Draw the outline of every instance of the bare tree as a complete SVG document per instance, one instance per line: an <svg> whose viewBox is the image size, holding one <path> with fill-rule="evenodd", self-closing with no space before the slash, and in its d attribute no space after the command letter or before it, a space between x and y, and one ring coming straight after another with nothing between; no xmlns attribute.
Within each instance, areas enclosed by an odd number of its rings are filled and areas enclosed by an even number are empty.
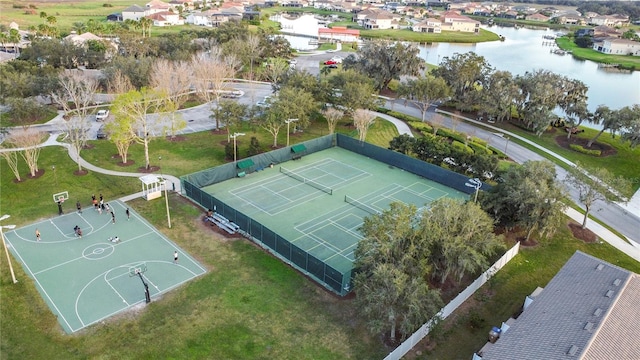
<svg viewBox="0 0 640 360"><path fill-rule="evenodd" d="M221 91L226 87L225 82L234 76L235 72L235 68L220 55L220 49L216 49L207 54L192 57L193 77L193 85L198 96L204 101L208 103L212 114L214 111L214 102L219 102ZM217 130L221 126L216 117L215 123ZM226 59L233 63L232 59Z"/></svg>
<svg viewBox="0 0 640 360"><path fill-rule="evenodd" d="M322 112L323 116L326 118L328 126L329 132L329 134L333 134L335 131L338 121L343 118L344 114L344 112L335 108L331 107L330 107L323 111Z"/></svg>
<svg viewBox="0 0 640 360"><path fill-rule="evenodd" d="M433 135L437 135L437 131L441 128L443 127L444 121L444 116L438 113L434 113L431 117L429 122L433 129Z"/></svg>
<svg viewBox="0 0 640 360"><path fill-rule="evenodd" d="M13 173L16 178L18 182L22 181L21 178L18 168L18 152L14 150L6 149L1 149L0 152L0 156L1 156L6 160L7 164Z"/></svg>
<svg viewBox="0 0 640 360"><path fill-rule="evenodd" d="M146 114L157 112L161 112L166 111L161 100L166 96L161 92L144 88L139 91L133 90L120 95L116 98L112 107L116 120L113 124L120 128L116 131L124 133L128 131L133 141L144 146L145 162L145 168L150 169L149 144L153 137L153 132L156 127L159 120L158 116Z"/></svg>
<svg viewBox="0 0 640 360"><path fill-rule="evenodd" d="M151 72L151 77L150 82L151 86L165 94L166 94L165 105L169 114L170 123L168 127L169 133L172 138L175 136L176 132L186 127L186 121L180 116L176 116L176 111L182 107L188 98L192 77L192 68L190 63L183 61L178 61L174 62L164 59L159 59L154 62Z"/></svg>
<svg viewBox="0 0 640 360"><path fill-rule="evenodd" d="M127 92L133 89L134 87L132 84L130 79L124 74L120 70L116 70L113 76L108 83L108 91L112 94L122 94Z"/></svg>
<svg viewBox="0 0 640 360"><path fill-rule="evenodd" d="M6 140L6 142L21 150L20 154L27 164L31 177L35 177L39 170L38 165L38 160L41 148L39 146L43 141L45 137L44 133L30 128L23 129L12 131Z"/></svg>
<svg viewBox="0 0 640 360"><path fill-rule="evenodd" d="M57 91L53 92L51 95L52 100L62 108L65 114L65 123L68 135L68 139L73 149L75 150L78 167L78 171L82 171L82 167L80 159L80 153L82 149L86 144L87 138L87 132L89 128L86 118L94 101L94 95L98 87L98 82L93 78L87 77L80 71L69 71L61 74L58 82L60 86Z"/></svg>
<svg viewBox="0 0 640 360"><path fill-rule="evenodd" d="M356 109L353 116L354 124L358 132L360 141L365 141L368 129L373 123L376 117L375 113L371 111L362 109Z"/></svg>

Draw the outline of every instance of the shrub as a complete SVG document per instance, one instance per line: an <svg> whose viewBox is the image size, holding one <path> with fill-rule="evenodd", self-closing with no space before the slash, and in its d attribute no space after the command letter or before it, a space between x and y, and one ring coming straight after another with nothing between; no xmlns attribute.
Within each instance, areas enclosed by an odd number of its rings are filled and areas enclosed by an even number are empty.
<svg viewBox="0 0 640 360"><path fill-rule="evenodd" d="M387 87L390 91L397 92L397 91L399 87L400 83L398 80L394 79L392 79L387 86Z"/></svg>
<svg viewBox="0 0 640 360"><path fill-rule="evenodd" d="M472 136L472 141L477 144L484 146L487 146L488 144L488 142L487 141L474 136L473 138Z"/></svg>
<svg viewBox="0 0 640 360"><path fill-rule="evenodd" d="M413 128L418 131L419 131L424 134L429 133L430 135L433 131L433 128L429 125L425 123L416 121L409 121L408 124Z"/></svg>
<svg viewBox="0 0 640 360"><path fill-rule="evenodd" d="M467 141L465 135L461 133L449 129L443 128L442 128L438 130L438 135L450 138L450 139L460 141L458 142L464 143Z"/></svg>
<svg viewBox="0 0 640 360"><path fill-rule="evenodd" d="M456 140L455 139L452 143L452 147L461 151L472 154L474 153L474 150L468 146L463 143Z"/></svg>
<svg viewBox="0 0 640 360"><path fill-rule="evenodd" d="M491 150L484 145L483 144L479 144L473 141L471 141L466 144L473 149L476 154L485 154L492 155L493 153Z"/></svg>
<svg viewBox="0 0 640 360"><path fill-rule="evenodd" d="M570 144L569 146L571 150L572 150L585 154L594 156L598 156L602 155L600 150L588 149L585 148L580 145L574 144Z"/></svg>
<svg viewBox="0 0 640 360"><path fill-rule="evenodd" d="M15 9L22 9L26 7L25 5L19 4L14 3L13 5L12 3L12 7Z"/></svg>

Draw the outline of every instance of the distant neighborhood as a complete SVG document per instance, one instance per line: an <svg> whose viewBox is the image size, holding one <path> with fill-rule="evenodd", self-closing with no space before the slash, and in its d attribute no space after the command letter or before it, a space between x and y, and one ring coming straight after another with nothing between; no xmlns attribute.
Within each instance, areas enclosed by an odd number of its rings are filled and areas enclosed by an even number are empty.
<svg viewBox="0 0 640 360"><path fill-rule="evenodd" d="M365 0L360 2L345 0L279 0L275 1L251 0L240 2L230 2L199 0L173 0L169 2L153 0L143 5L133 5L107 16L107 21L132 23L145 21L143 28L191 25L215 28L229 21L260 21L260 10L269 7L310 8L351 14L352 25L331 26L331 17L322 17L330 19L328 27L319 27L317 35L319 41L333 41L354 42L361 38L360 30L398 30L403 29L421 33L438 34L449 32L479 33L481 21L490 24L495 19L525 20L529 22L586 26L576 32L575 37L585 37L589 41L583 41L581 47L589 47L604 54L640 56L640 32L628 36L623 29L631 24L629 16L619 14L603 15L593 12L582 14L577 11L560 10L552 6L537 8L530 5L511 5L507 3L481 2L448 3L444 10L435 10L428 6L429 2L411 0L394 2L375 0ZM5 49L28 46L27 31L20 31L23 40L19 43L5 41L0 45ZM77 38L78 34L72 33L74 42L83 41ZM17 29L19 25L12 23L9 28Z"/></svg>

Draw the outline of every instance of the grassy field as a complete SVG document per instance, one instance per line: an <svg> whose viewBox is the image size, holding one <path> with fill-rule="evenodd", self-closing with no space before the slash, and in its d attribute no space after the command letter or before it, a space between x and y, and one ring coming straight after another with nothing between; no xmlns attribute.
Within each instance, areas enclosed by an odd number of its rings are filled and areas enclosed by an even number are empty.
<svg viewBox="0 0 640 360"><path fill-rule="evenodd" d="M556 42L561 49L570 51L573 56L579 59L588 60L605 64L615 64L619 65L625 69L629 69L640 70L640 57L627 55L616 55L604 54L590 48L580 48L567 37L561 37L556 39Z"/></svg>
<svg viewBox="0 0 640 360"><path fill-rule="evenodd" d="M416 359L445 360L454 359L468 359L486 343L489 329L494 326L498 326L519 311L524 301L525 296L530 294L537 287L545 287L548 282L572 255L579 250L636 273L640 273L640 263L618 251L606 243L585 243L572 237L568 228L564 228L553 239L549 239L532 248L521 248L520 253L477 292L437 330L413 350L422 350L423 356L415 356Z"/></svg>
<svg viewBox="0 0 640 360"><path fill-rule="evenodd" d="M499 36L496 34L481 28L479 34L468 33L448 31L444 31L440 34L430 34L415 32L409 29L403 29L401 30L361 30L361 36L365 38L397 40L404 41L409 41L422 43L435 42L462 43L473 43L499 40Z"/></svg>
<svg viewBox="0 0 640 360"><path fill-rule="evenodd" d="M16 273L19 282L14 285L3 263L0 283L2 336L0 342L2 359L167 359L380 359L387 352L375 338L369 336L355 317L352 301L339 299L329 294L283 263L245 240L225 240L215 235L201 220L201 211L182 198L172 195L170 199L173 219L173 229L166 228L164 201L147 202L140 199L129 204L208 268L207 274L153 301L150 305L120 315L73 335L65 335L26 274L18 266ZM83 186L82 181L78 181L77 187Z"/></svg>

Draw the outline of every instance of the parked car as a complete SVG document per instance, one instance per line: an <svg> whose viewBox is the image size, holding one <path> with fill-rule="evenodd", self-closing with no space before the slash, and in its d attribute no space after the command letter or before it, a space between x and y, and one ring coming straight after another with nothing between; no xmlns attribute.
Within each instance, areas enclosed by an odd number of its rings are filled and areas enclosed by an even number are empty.
<svg viewBox="0 0 640 360"><path fill-rule="evenodd" d="M336 64L330 64L332 65L328 65L327 67L333 69L337 69L338 67L338 65Z"/></svg>
<svg viewBox="0 0 640 360"><path fill-rule="evenodd" d="M338 63L334 60L328 60L324 62L324 65L335 65Z"/></svg>
<svg viewBox="0 0 640 360"><path fill-rule="evenodd" d="M107 119L109 115L109 110L101 109L96 114L96 121L102 121Z"/></svg>
<svg viewBox="0 0 640 360"><path fill-rule="evenodd" d="M265 96L264 99L261 100L256 103L257 106L267 108L270 106L270 102L271 96Z"/></svg>
<svg viewBox="0 0 640 360"><path fill-rule="evenodd" d="M105 129L105 124L101 125L97 133L97 139L106 139L108 138L108 134Z"/></svg>
<svg viewBox="0 0 640 360"><path fill-rule="evenodd" d="M222 91L222 97L225 98L239 98L243 96L245 94L241 91L237 90L224 90L226 91Z"/></svg>
<svg viewBox="0 0 640 360"><path fill-rule="evenodd" d="M336 64L341 64L343 60L343 58L338 56L336 56L329 60L334 61L335 61Z"/></svg>

